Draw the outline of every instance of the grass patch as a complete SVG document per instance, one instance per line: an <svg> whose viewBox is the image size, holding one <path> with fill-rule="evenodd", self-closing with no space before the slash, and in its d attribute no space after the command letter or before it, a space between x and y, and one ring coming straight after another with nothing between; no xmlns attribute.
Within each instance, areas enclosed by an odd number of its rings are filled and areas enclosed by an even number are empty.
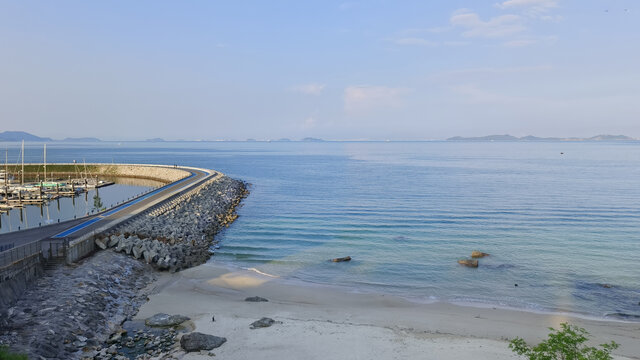
<svg viewBox="0 0 640 360"><path fill-rule="evenodd" d="M11 352L10 351L7 346L0 346L0 360L28 360L28 359L27 355L23 354L18 354Z"/></svg>
<svg viewBox="0 0 640 360"><path fill-rule="evenodd" d="M47 173L56 172L67 173L84 172L86 167L82 164L47 164ZM28 173L43 173L44 169L43 164L25 164L24 167L25 174ZM15 173L21 170L21 166L13 164L9 166L9 172ZM95 165L87 165L86 168L88 172L95 172L99 168Z"/></svg>

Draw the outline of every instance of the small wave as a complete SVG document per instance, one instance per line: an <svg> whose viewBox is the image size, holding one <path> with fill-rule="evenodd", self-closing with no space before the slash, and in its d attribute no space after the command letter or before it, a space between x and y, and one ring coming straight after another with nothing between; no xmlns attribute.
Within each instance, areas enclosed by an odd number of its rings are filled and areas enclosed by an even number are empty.
<svg viewBox="0 0 640 360"><path fill-rule="evenodd" d="M279 278L279 276L266 273L259 270L255 268L243 268L246 270L250 271L266 276L274 278Z"/></svg>
<svg viewBox="0 0 640 360"><path fill-rule="evenodd" d="M511 269L516 268L516 265L510 264L499 264L495 265L491 264L487 264L483 265L484 268L500 270L507 269Z"/></svg>
<svg viewBox="0 0 640 360"><path fill-rule="evenodd" d="M640 320L640 314L632 314L620 312L614 312L612 313L607 313L606 312L605 317L609 317L627 320Z"/></svg>

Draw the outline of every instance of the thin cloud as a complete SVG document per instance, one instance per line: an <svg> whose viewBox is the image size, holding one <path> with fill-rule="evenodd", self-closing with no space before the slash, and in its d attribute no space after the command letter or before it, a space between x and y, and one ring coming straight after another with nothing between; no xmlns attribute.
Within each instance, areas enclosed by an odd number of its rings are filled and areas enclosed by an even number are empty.
<svg viewBox="0 0 640 360"><path fill-rule="evenodd" d="M462 84L449 87L450 91L460 96L459 99L466 103L473 104L503 104L501 105L511 104L522 101L523 99L509 95L499 94L479 88L476 84Z"/></svg>
<svg viewBox="0 0 640 360"><path fill-rule="evenodd" d="M323 84L314 83L310 83L308 84L304 84L291 87L293 91L296 92L309 95L319 95L322 93L326 86Z"/></svg>
<svg viewBox="0 0 640 360"><path fill-rule="evenodd" d="M344 89L344 107L346 112L350 114L355 114L367 112L375 109L387 107L401 107L403 103L402 96L410 91L406 88L379 86L362 86L350 86Z"/></svg>
<svg viewBox="0 0 640 360"><path fill-rule="evenodd" d="M450 22L453 26L465 29L462 34L465 37L496 38L509 36L520 33L526 30L523 20L520 16L511 14L503 15L484 21L475 13L463 9L454 13L450 19Z"/></svg>
<svg viewBox="0 0 640 360"><path fill-rule="evenodd" d="M445 46L456 47L465 46L470 44L470 42L464 41L446 41L442 43Z"/></svg>
<svg viewBox="0 0 640 360"><path fill-rule="evenodd" d="M563 18L559 16L553 16L545 15L553 9L558 7L558 1L554 0L509 0L500 3L496 3L495 7L505 10L521 10L526 15L533 18L539 18L548 21L558 21Z"/></svg>
<svg viewBox="0 0 640 360"><path fill-rule="evenodd" d="M302 127L305 129L309 129L315 127L317 122L315 118L311 116L305 118L302 124Z"/></svg>
<svg viewBox="0 0 640 360"><path fill-rule="evenodd" d="M502 46L514 48L523 47L540 44L551 44L557 41L557 36L552 36L538 37L532 36L534 37L526 37L503 42Z"/></svg>
<svg viewBox="0 0 640 360"><path fill-rule="evenodd" d="M502 9L521 8L525 7L526 8L532 8L543 9L548 10L552 8L558 7L558 2L555 0L508 0L494 5Z"/></svg>
<svg viewBox="0 0 640 360"><path fill-rule="evenodd" d="M553 67L549 65L534 65L532 66L503 67L489 67L473 68L450 71L443 73L443 75L450 75L473 74L484 74L525 73L546 71L553 70Z"/></svg>
<svg viewBox="0 0 640 360"><path fill-rule="evenodd" d="M537 41L536 40L526 39L522 39L518 40L514 40L508 41L503 43L503 46L508 47L516 48L519 47L524 47L532 45L537 43Z"/></svg>
<svg viewBox="0 0 640 360"><path fill-rule="evenodd" d="M344 2L340 4L339 4L338 8L340 9L338 10L344 11L352 9L357 4L354 2Z"/></svg>
<svg viewBox="0 0 640 360"><path fill-rule="evenodd" d="M451 26L438 26L440 27L420 28L410 28L402 30L401 33L407 34L407 35L411 34L430 33L444 33L449 31L453 29L453 27Z"/></svg>
<svg viewBox="0 0 640 360"><path fill-rule="evenodd" d="M431 41L426 39L414 37L409 37L405 38L402 38L394 40L395 43L399 45L412 46L437 46L438 44L437 42Z"/></svg>
<svg viewBox="0 0 640 360"><path fill-rule="evenodd" d="M439 72L430 75L428 79L436 83L440 83L449 87L453 84L458 83L468 83L472 81L484 81L488 80L495 81L495 79L507 77L512 78L515 76L535 76L534 74L540 73L540 74L554 70L554 67L550 65L532 65L528 66L502 67L489 67L467 68Z"/></svg>

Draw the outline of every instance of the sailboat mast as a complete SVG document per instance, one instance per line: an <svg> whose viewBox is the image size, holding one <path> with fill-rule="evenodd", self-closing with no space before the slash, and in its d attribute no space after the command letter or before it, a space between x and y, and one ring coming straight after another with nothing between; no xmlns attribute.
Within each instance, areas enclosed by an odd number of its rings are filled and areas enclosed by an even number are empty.
<svg viewBox="0 0 640 360"><path fill-rule="evenodd" d="M6 148L5 153L5 192L5 196L8 196L7 192L8 186L8 148Z"/></svg>
<svg viewBox="0 0 640 360"><path fill-rule="evenodd" d="M48 181L47 180L46 175L47 177L46 164L46 142L44 145L44 182Z"/></svg>
<svg viewBox="0 0 640 360"><path fill-rule="evenodd" d="M21 153L21 186L24 186L24 140L22 140Z"/></svg>

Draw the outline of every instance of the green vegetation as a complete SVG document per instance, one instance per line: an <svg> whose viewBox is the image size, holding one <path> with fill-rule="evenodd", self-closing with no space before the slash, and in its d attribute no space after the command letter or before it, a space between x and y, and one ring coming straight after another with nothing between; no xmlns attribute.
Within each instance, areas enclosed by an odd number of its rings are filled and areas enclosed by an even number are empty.
<svg viewBox="0 0 640 360"><path fill-rule="evenodd" d="M28 359L27 355L23 354L17 354L10 352L7 346L0 346L0 360L28 360Z"/></svg>
<svg viewBox="0 0 640 360"><path fill-rule="evenodd" d="M105 208L98 194L96 193L97 194L93 197L94 203L94 210L96 211L100 211L105 210Z"/></svg>
<svg viewBox="0 0 640 360"><path fill-rule="evenodd" d="M530 360L612 360L611 351L618 348L618 344L612 341L607 344L601 344L599 348L586 346L584 343L588 340L589 333L585 329L565 323L561 323L562 330L557 330L549 328L552 332L548 335L548 339L535 346L531 347L521 338L516 338L510 342L509 348L519 355L524 356Z"/></svg>
<svg viewBox="0 0 640 360"><path fill-rule="evenodd" d="M66 173L84 172L86 167L82 164L47 164L47 173L55 172ZM41 173L44 171L43 164L25 164L24 167L25 173ZM21 170L21 165L9 164L9 172L16 172ZM97 170L97 166L93 165L86 165L87 172L94 172Z"/></svg>
<svg viewBox="0 0 640 360"><path fill-rule="evenodd" d="M70 176L74 177L76 174L85 173L85 164L47 164L47 179L52 177L57 178ZM24 164L25 180L32 181L43 178L44 173L44 168L43 164ZM8 164L8 170L9 174L13 175L15 179L20 179L21 164ZM96 174L100 167L96 165L86 165L86 171L90 174ZM2 168L4 170L3 165Z"/></svg>

